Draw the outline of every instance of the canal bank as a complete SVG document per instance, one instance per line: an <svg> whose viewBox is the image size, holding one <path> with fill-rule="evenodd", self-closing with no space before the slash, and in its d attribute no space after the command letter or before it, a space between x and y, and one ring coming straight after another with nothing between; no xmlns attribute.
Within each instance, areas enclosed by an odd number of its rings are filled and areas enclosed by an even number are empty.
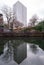
<svg viewBox="0 0 44 65"><path fill-rule="evenodd" d="M44 37L44 32L16 32L18 33L14 32L0 32L0 37L8 36L9 37L13 36L14 37Z"/></svg>

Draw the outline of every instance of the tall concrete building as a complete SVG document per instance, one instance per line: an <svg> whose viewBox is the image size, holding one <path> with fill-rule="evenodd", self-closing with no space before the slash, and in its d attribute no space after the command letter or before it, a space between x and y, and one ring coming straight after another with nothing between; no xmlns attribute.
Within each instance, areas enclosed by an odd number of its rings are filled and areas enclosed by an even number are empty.
<svg viewBox="0 0 44 65"><path fill-rule="evenodd" d="M24 24L24 26L27 26L27 9L21 2L17 1L13 6L13 10L17 20L18 21Z"/></svg>

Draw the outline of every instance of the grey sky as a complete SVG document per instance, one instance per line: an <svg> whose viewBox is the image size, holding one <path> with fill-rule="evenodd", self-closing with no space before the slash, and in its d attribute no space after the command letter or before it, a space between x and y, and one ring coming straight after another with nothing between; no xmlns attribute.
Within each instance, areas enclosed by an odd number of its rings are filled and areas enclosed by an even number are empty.
<svg viewBox="0 0 44 65"><path fill-rule="evenodd" d="M27 8L27 20L29 21L30 18L35 14L37 14L40 18L44 18L44 0L19 0L19 1L24 4ZM11 7L12 7L14 3L18 1L18 0L0 0L0 9L2 5L3 6L5 4Z"/></svg>

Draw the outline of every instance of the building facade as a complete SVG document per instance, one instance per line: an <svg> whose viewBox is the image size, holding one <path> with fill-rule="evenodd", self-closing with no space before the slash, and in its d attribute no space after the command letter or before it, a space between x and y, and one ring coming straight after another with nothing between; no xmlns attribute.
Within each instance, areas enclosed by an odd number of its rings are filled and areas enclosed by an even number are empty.
<svg viewBox="0 0 44 65"><path fill-rule="evenodd" d="M4 15L0 14L0 25L3 25L3 16Z"/></svg>
<svg viewBox="0 0 44 65"><path fill-rule="evenodd" d="M3 14L0 14L0 32L4 31L3 30Z"/></svg>
<svg viewBox="0 0 44 65"><path fill-rule="evenodd" d="M24 24L24 26L27 26L27 9L21 2L17 1L13 6L13 10L17 20L18 21Z"/></svg>

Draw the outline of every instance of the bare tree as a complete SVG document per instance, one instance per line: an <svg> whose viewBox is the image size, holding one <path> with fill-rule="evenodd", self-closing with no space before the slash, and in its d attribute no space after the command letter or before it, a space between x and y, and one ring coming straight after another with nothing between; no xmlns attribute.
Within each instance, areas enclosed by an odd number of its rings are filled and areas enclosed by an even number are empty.
<svg viewBox="0 0 44 65"><path fill-rule="evenodd" d="M2 10L3 14L4 13L8 23L8 28L9 30L10 22L10 21L14 21L15 17L15 14L14 14L12 9L11 8L7 6L3 6L1 10Z"/></svg>
<svg viewBox="0 0 44 65"><path fill-rule="evenodd" d="M32 16L32 18L30 20L30 22L31 26L35 26L35 22L36 23L38 18L37 15L36 15Z"/></svg>
<svg viewBox="0 0 44 65"><path fill-rule="evenodd" d="M11 28L13 25L14 28L23 27L23 23L20 22L16 20L15 20L9 24L11 24Z"/></svg>

